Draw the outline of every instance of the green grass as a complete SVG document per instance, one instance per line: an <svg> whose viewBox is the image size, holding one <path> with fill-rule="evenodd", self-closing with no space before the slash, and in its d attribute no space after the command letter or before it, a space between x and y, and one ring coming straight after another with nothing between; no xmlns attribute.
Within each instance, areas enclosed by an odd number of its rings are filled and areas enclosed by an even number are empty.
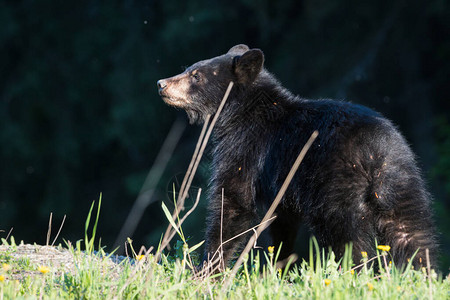
<svg viewBox="0 0 450 300"><path fill-rule="evenodd" d="M132 257L123 259L120 263L112 262L112 256L103 252L101 245L94 252L94 243L101 204L99 200L96 218L93 223L91 235L88 234L94 203L90 208L85 227L85 239L76 242L74 247L69 241L66 246L48 247L33 245L16 245L13 236L8 241L2 239L0 255L0 299L169 299L296 299L300 298L311 299L450 299L450 277L444 278L432 271L430 277L425 269L413 270L409 267L399 270L389 264L389 253L382 250L377 257L365 259L357 270L351 259L351 248L347 249L346 253L342 259L337 262L332 252L326 255L313 238L310 242L310 255L308 259L283 270L276 268L277 255L272 249L246 255L244 264L234 277L230 277L231 270L227 269L223 274L200 277L196 271L189 268L192 263L198 263L198 254L188 247L180 227L179 234L182 240L174 243L175 252L171 255L162 254L158 261L153 253L138 255L130 242ZM61 262L55 264L53 259L57 254L65 259ZM375 271L371 264L376 264L379 271Z"/></svg>
<svg viewBox="0 0 450 300"><path fill-rule="evenodd" d="M278 299L293 298L344 299L370 299L374 298L385 299L450 299L450 280L442 278L435 273L429 278L425 270L408 270L401 272L393 268L383 268L377 274L369 265L357 271L351 271L350 262L336 262L332 254L327 257L322 252L284 272L275 268L273 254L265 252L263 257L250 255L247 262L228 287L223 289L228 270L223 276L214 276L198 279L193 274L179 258L163 255L160 262L156 263L151 253L141 260L127 259L118 264L112 262L110 258L101 253L103 251L89 253L73 247L68 247L74 262L74 267L68 269L50 267L47 273L39 271L40 265L13 259L14 247L0 254L0 262L8 265L0 270L0 299L28 298L71 299L184 299L198 298L211 299ZM266 264L261 267L259 263L262 259ZM18 274L22 274L19 280L14 279Z"/></svg>

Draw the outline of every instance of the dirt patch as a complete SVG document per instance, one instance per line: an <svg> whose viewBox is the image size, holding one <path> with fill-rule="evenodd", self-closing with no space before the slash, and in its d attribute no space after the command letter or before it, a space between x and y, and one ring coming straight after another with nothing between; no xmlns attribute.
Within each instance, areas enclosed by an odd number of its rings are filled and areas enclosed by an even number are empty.
<svg viewBox="0 0 450 300"><path fill-rule="evenodd" d="M76 252L75 254L71 251L60 246L46 246L26 244L21 244L16 246L0 245L0 264L8 262L12 267L9 273L10 279L19 280L29 276L33 276L41 274L38 267L47 267L50 272L58 274L66 273L75 274L81 264L88 262L93 264L98 263L103 265L108 269L117 269L117 275L121 268L119 264L123 259L128 259L125 257L120 257L116 256L108 258L100 256L99 254L89 255L83 252Z"/></svg>

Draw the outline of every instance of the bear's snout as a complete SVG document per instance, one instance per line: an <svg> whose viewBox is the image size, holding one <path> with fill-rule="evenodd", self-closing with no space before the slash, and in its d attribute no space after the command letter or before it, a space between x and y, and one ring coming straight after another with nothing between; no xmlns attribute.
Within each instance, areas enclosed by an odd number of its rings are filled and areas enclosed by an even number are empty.
<svg viewBox="0 0 450 300"><path fill-rule="evenodd" d="M159 95L161 95L163 90L167 87L167 84L165 80L163 78L162 80L158 80L157 83L158 91Z"/></svg>

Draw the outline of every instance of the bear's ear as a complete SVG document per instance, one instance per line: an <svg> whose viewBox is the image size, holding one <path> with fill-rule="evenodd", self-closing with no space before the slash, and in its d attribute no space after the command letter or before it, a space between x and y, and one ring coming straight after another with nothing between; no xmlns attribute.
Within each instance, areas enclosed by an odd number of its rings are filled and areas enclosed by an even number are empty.
<svg viewBox="0 0 450 300"><path fill-rule="evenodd" d="M228 54L238 55L242 55L243 54L250 49L249 48L247 45L243 44L238 44L240 45L233 46L228 52Z"/></svg>
<svg viewBox="0 0 450 300"><path fill-rule="evenodd" d="M246 52L241 56L235 56L233 59L233 65L234 71L238 78L238 82L245 84L249 84L253 82L261 71L263 67L264 61L264 55L262 51L258 49L251 49Z"/></svg>

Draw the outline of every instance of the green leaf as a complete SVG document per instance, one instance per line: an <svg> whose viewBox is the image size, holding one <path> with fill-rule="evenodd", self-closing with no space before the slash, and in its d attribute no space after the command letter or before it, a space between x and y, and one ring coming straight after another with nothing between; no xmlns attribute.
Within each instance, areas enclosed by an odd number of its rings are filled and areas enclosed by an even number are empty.
<svg viewBox="0 0 450 300"><path fill-rule="evenodd" d="M85 224L85 247L87 251L89 247L88 230L89 226L92 212L95 202L94 200L89 211Z"/></svg>
<svg viewBox="0 0 450 300"><path fill-rule="evenodd" d="M183 237L177 227L177 226L174 221L171 214L170 213L168 209L164 203L163 201L162 204L162 208L166 216L166 217L170 223L172 227L173 227L183 240L183 242L185 242Z"/></svg>
<svg viewBox="0 0 450 300"><path fill-rule="evenodd" d="M193 246L189 249L188 253L190 253L194 251L200 247L205 241L204 239L203 241L202 241L199 243Z"/></svg>

